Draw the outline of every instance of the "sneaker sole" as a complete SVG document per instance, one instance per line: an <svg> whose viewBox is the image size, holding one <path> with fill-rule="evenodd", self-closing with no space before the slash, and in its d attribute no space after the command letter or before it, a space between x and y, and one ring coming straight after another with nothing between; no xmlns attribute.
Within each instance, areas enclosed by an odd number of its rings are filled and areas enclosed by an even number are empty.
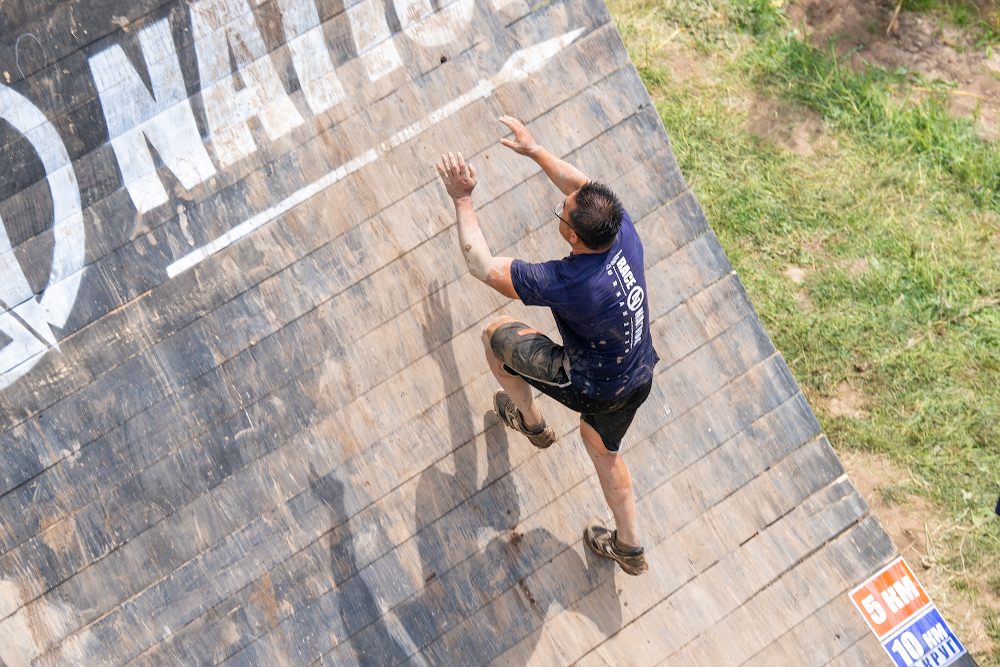
<svg viewBox="0 0 1000 667"><path fill-rule="evenodd" d="M648 570L648 564L643 560L642 565L638 567L630 563L624 562L614 555L600 550L594 545L592 537L594 528L599 528L606 531L603 525L595 522L587 525L584 530L583 538L590 551L599 557L616 562L623 572L631 576L639 576Z"/></svg>
<svg viewBox="0 0 1000 667"><path fill-rule="evenodd" d="M530 443L535 447L539 449L545 449L551 446L556 440L554 431L551 427L547 427L541 434L534 434L526 433L509 422L506 413L499 404L501 395L509 401L509 397L502 389L496 391L493 398L493 409L499 420L512 430L526 436Z"/></svg>

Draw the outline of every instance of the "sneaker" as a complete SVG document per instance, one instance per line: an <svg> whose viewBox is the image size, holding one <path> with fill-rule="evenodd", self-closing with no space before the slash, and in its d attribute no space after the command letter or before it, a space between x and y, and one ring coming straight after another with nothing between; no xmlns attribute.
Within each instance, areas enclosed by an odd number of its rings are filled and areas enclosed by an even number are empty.
<svg viewBox="0 0 1000 667"><path fill-rule="evenodd" d="M598 556L616 561L624 572L634 576L639 575L648 570L648 565L644 556L644 551L641 547L636 553L623 553L618 549L616 541L616 531L610 531L598 522L592 522L586 526L584 533L584 540L590 550Z"/></svg>
<svg viewBox="0 0 1000 667"><path fill-rule="evenodd" d="M522 414L507 394L502 390L497 390L493 398L494 410L499 418L510 428L525 435L535 448L545 449L555 442L556 437L553 429L546 425L541 431L536 433L525 425Z"/></svg>

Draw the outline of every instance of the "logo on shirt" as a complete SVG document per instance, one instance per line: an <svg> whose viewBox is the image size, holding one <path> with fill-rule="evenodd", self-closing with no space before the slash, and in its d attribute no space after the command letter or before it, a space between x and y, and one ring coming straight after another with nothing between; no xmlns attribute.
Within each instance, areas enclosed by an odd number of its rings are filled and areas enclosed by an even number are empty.
<svg viewBox="0 0 1000 667"><path fill-rule="evenodd" d="M644 311L643 307L645 294L643 288L637 284L637 280L627 260L619 251L607 266L608 274L617 276L616 285L621 286L617 294L620 299L627 291L627 295L619 305L629 310L621 312L625 320L623 327L631 330L628 334L629 343L625 352L629 352L641 343L644 325Z"/></svg>
<svg viewBox="0 0 1000 667"><path fill-rule="evenodd" d="M628 306L631 311L635 311L642 305L643 301L644 293L641 287L637 285L635 285L630 292L627 299Z"/></svg>

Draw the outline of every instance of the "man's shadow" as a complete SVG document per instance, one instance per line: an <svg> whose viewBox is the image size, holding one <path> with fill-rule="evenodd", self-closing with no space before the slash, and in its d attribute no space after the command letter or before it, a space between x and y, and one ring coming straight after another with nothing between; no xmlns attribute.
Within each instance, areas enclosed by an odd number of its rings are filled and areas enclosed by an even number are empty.
<svg viewBox="0 0 1000 667"><path fill-rule="evenodd" d="M454 329L447 290L432 288L432 296L425 302L423 331L426 344L438 365L445 388L454 473L444 471L444 466L432 465L421 474L414 499L418 548L427 585L419 598L400 612L401 621L421 635L432 628L419 627L427 615L412 608L436 609L435 636L448 628L453 633L446 645L460 648L459 655L447 655L450 664L463 664L472 656L488 656L498 637L518 637L536 643L541 634L528 629L542 624L551 604L566 608L592 589L600 589L605 599L599 610L587 613L605 637L621 628L622 617L614 583L615 565L586 551L587 562L545 528L518 530L522 517L520 498L510 463L508 432L491 409L482 415L487 469L481 481L476 442L467 437L475 421L459 372L452 340ZM514 590L521 607L513 617L490 613L468 614L510 589ZM559 567L553 578L560 584L549 587L530 584L532 573L542 567ZM468 621L451 630L463 617ZM518 446L531 447L524 439ZM434 650L438 659L446 654Z"/></svg>
<svg viewBox="0 0 1000 667"><path fill-rule="evenodd" d="M543 527L518 531L522 517L520 499L510 461L508 433L491 409L482 416L487 465L482 481L472 411L462 383L452 343L453 327L447 292L434 290L425 305L424 339L439 367L445 387L453 473L434 463L420 475L415 493L416 538L425 586L415 595L391 609L372 591L358 570L356 542L345 516L343 483L332 475L321 478L311 474L312 491L331 511L330 553L332 574L338 585L341 622L358 662L364 667L396 665L408 659L417 667L425 665L482 664L519 641L529 641L533 652L551 604L565 609L583 596L598 590L603 604L587 604L583 610L606 638L621 628L622 616L614 581L615 565L586 552L586 561ZM482 613L482 608L511 589L519 602L513 613ZM531 583L533 571L546 567L559 569L542 579L556 583L546 586ZM447 632L447 641L433 641ZM372 528L385 537L381 525Z"/></svg>

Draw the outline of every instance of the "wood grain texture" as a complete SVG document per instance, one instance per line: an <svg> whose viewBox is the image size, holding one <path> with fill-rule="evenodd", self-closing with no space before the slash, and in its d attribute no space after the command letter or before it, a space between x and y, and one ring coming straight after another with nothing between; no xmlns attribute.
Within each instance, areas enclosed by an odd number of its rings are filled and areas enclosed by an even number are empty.
<svg viewBox="0 0 1000 667"><path fill-rule="evenodd" d="M0 665L530 665L879 665L880 648L845 595L896 550L851 484L678 167L668 137L602 1L586 2L334 0L48 1L0 5L0 184L4 270L22 272L33 296L1 286L0 313L0 369ZM644 243L652 338L660 356L651 393L623 442L633 476L650 573L634 579L592 555L581 542L581 527L592 518L611 519L573 414L544 396L539 402L560 443L542 453L502 426L490 409L494 381L483 358L481 329L504 314L556 335L551 313L504 299L470 277L459 255L452 207L431 165L441 152L460 149L481 173L474 204L493 251L537 262L566 254L549 212L562 196L534 163L498 145L502 114L518 115L545 146L620 193ZM197 135L174 139L210 161L213 172L186 187L146 126L139 150L151 150L147 185L165 191L166 202L143 209L121 137L132 111L108 107L93 70L119 49L149 93L163 95L162 68L177 60L178 109L189 109ZM63 152L73 167L85 233L79 287L62 324L30 318L32 305L52 303L58 192L42 158ZM255 110L244 122L251 151L239 153L217 118L220 81ZM343 96L318 112L305 63L338 79ZM247 90L287 99L284 118L269 116ZM211 39L226 46L230 72L208 69ZM167 267L212 242L202 261L175 275ZM219 241L265 212L266 222L236 241ZM289 42L292 24L317 36L310 42ZM259 49L232 37L251 35Z"/></svg>

